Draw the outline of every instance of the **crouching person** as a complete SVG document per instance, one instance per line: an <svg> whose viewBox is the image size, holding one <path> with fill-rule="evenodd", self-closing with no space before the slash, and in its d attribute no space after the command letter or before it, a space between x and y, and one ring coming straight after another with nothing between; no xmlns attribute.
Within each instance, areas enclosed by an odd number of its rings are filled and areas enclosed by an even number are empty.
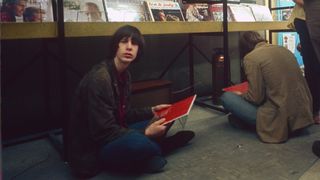
<svg viewBox="0 0 320 180"><path fill-rule="evenodd" d="M314 123L312 116L312 98L305 79L293 54L286 48L269 44L256 32L245 32L240 39L239 44L241 58L243 58L243 62L245 74L248 81L249 87L247 92L242 94L238 93L226 92L221 97L224 108L231 112L228 120L231 124L256 131L262 141L269 143L278 143L285 142L291 134Z"/></svg>

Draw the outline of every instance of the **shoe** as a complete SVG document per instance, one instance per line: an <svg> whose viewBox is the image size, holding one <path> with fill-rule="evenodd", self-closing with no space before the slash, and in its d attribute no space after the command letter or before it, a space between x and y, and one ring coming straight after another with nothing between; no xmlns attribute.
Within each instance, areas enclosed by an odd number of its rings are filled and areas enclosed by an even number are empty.
<svg viewBox="0 0 320 180"><path fill-rule="evenodd" d="M195 134L193 131L189 131L185 130L186 131L180 131L173 135L174 136L167 137L164 139L159 143L163 154L166 155L181 147L185 146L190 140L194 138Z"/></svg>
<svg viewBox="0 0 320 180"><path fill-rule="evenodd" d="M312 146L312 150L314 154L320 158L320 140L317 140L316 142L315 140Z"/></svg>
<svg viewBox="0 0 320 180"><path fill-rule="evenodd" d="M146 173L157 173L162 172L164 167L167 163L166 159L164 157L160 156L155 156L153 157L147 161L143 168L143 172Z"/></svg>
<svg viewBox="0 0 320 180"><path fill-rule="evenodd" d="M293 137L297 137L309 134L309 132L306 126L305 128L301 128L289 133L289 137L292 138Z"/></svg>
<svg viewBox="0 0 320 180"><path fill-rule="evenodd" d="M232 127L233 126L235 128L247 130L252 131L256 131L256 129L255 125L252 125L247 123L243 121L242 121L233 115L231 113L228 117L228 120Z"/></svg>

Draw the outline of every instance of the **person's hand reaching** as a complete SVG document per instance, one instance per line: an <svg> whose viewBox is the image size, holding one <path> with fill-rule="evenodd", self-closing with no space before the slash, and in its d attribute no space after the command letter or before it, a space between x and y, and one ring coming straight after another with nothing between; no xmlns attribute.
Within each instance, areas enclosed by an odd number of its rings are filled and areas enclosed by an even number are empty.
<svg viewBox="0 0 320 180"><path fill-rule="evenodd" d="M165 120L165 118L162 118L158 120L149 125L145 130L145 134L147 137L154 138L161 137L161 136L165 135L167 127L168 126L164 125L163 124Z"/></svg>
<svg viewBox="0 0 320 180"><path fill-rule="evenodd" d="M237 95L242 95L243 93L239 91L230 91L233 93Z"/></svg>

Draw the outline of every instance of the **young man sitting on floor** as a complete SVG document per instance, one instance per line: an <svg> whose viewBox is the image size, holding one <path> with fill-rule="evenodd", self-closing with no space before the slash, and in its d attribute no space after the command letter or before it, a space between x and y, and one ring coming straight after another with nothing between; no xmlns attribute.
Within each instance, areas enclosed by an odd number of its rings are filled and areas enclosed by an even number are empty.
<svg viewBox="0 0 320 180"><path fill-rule="evenodd" d="M127 25L118 29L113 36L110 49L105 49L111 51L111 57L94 66L84 77L79 84L75 96L70 120L68 124L67 139L67 157L71 168L76 175L82 177L91 177L97 174L101 169L110 170L136 172L158 172L162 170L166 163L164 156L179 147L186 145L194 136L193 131L181 131L170 137L165 137L166 133L172 124L163 125L165 119L156 117L156 111L166 108L171 105L164 104L140 109L132 109L129 102L131 77L128 68L131 63L135 62L141 57L145 40L138 29L132 26Z"/></svg>

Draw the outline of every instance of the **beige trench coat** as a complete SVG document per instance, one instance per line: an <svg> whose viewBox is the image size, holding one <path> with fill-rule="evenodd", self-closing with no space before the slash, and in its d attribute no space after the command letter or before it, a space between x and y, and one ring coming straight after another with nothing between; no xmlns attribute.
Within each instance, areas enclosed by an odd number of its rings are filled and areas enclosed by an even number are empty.
<svg viewBox="0 0 320 180"><path fill-rule="evenodd" d="M249 89L247 93L242 96L247 100L258 106L257 115L257 133L262 141L270 143L278 143L286 141L290 132L307 126L313 124L312 113L312 98L306 82L294 56L290 51L283 47L272 45L262 42L256 45L255 49L244 57L244 68L249 84Z"/></svg>

